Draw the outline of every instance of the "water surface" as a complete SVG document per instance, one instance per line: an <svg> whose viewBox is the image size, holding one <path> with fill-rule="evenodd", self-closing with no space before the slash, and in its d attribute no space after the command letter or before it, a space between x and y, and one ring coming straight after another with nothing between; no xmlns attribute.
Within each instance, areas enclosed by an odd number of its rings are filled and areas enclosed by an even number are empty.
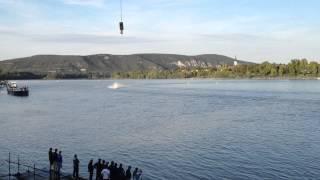
<svg viewBox="0 0 320 180"><path fill-rule="evenodd" d="M23 98L8 96L4 90L0 94L0 159L6 159L9 151L20 156L24 162L35 163L40 167L47 167L47 151L50 146L62 149L64 156L64 171L71 171L73 154L77 153L81 162L81 174L86 176L86 167L90 158L112 160L143 169L145 179L318 179L320 175L320 81L283 81L233 80L130 80L117 81L126 86L119 89L108 89L114 81L103 80L99 81L78 80L74 81L19 81L29 85L31 91L29 97ZM0 165L0 174L6 173L6 168Z"/></svg>

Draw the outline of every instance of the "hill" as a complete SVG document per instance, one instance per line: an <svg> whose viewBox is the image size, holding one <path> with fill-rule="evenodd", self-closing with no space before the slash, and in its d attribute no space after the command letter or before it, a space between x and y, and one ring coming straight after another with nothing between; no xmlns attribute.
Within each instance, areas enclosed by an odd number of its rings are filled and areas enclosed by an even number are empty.
<svg viewBox="0 0 320 180"><path fill-rule="evenodd" d="M94 74L102 75L109 78L111 74L115 72L143 71L160 70L173 70L182 67L190 68L201 67L205 68L208 67L213 67L221 65L234 65L234 59L226 56L211 54L192 56L169 54L143 54L123 55L101 54L96 55L81 56L67 55L39 55L28 57L2 61L0 61L0 69L2 70L2 74L15 74L19 73L22 76L34 75L34 78L42 78L48 76L54 76L63 74L65 76L81 76L81 74ZM241 61L236 61L240 64L250 64L249 62Z"/></svg>

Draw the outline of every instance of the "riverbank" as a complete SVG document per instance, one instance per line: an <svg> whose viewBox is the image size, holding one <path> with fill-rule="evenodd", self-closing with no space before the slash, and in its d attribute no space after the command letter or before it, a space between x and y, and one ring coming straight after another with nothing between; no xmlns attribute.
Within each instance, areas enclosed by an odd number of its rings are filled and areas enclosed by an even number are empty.
<svg viewBox="0 0 320 180"><path fill-rule="evenodd" d="M44 79L48 80L52 79L56 80L57 79L189 79L193 78L208 79L212 78L217 79L290 79L306 80L313 79L320 79L320 65L316 62L310 62L304 59L300 60L293 60L287 64L278 64L265 62L261 64L221 64L214 66L186 66L154 68L151 67L143 69L133 69L119 70L113 69L96 71L91 69L86 71L67 69L59 71L51 71L43 69L38 71L20 71L8 70L0 72L0 80L11 79Z"/></svg>
<svg viewBox="0 0 320 180"><path fill-rule="evenodd" d="M19 79L14 78L10 79L5 79L8 80L52 80L54 81L55 80L320 80L320 77L249 77L237 77L231 78L229 77L227 78L202 77L197 77L195 78L168 78L170 79L162 78L153 79L151 78L63 78L57 79L49 78L51 79L45 78L17 78Z"/></svg>

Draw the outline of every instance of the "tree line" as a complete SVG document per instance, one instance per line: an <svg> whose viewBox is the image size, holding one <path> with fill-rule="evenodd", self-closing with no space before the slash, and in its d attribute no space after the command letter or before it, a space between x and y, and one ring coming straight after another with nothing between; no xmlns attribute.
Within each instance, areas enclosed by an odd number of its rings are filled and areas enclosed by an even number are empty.
<svg viewBox="0 0 320 180"><path fill-rule="evenodd" d="M29 72L5 72L0 69L0 80L11 79L104 79L108 78L123 79L170 79L193 78L315 78L320 77L320 63L313 61L309 61L306 59L295 59L287 64L281 64L265 62L258 64L240 64L235 66L233 65L221 65L213 67L201 68L202 67L184 68L179 68L172 70L156 70L140 71L118 72L111 73L107 72L69 73L67 74L61 73L49 74L40 73L42 74L36 74Z"/></svg>
<svg viewBox="0 0 320 180"><path fill-rule="evenodd" d="M116 72L112 74L112 78L116 78L123 79L121 78L134 79L163 79L186 78L313 78L320 77L320 64L314 61L310 61L310 62L306 59L293 59L290 63L286 64L278 64L274 63L264 62L260 64L242 64L234 66L232 65L221 65L214 67L202 68L198 67L192 68L178 68L174 70L158 70L142 71L120 72Z"/></svg>

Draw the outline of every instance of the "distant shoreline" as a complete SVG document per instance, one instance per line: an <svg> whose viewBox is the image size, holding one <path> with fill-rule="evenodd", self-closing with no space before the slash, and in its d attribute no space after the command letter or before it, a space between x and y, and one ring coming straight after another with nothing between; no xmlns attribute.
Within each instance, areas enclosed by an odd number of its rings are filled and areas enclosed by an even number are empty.
<svg viewBox="0 0 320 180"><path fill-rule="evenodd" d="M205 77L203 78L62 78L58 79L34 78L29 78L9 79L2 79L5 80L13 81L18 80L42 80L47 81L66 80L111 80L115 81L118 80L266 80L264 81L273 80L320 80L320 77L259 77L247 78L243 77L229 78L214 78L210 77L206 78Z"/></svg>
<svg viewBox="0 0 320 180"><path fill-rule="evenodd" d="M0 62L0 80L14 79L19 80L42 79L50 80L65 79L230 79L234 80L239 79L268 80L316 80L320 79L320 63L313 61L309 61L305 59L295 59L287 64L278 64L266 62L259 64L250 63L245 61L241 61L224 56L218 55L185 56L177 55L152 54L141 54L137 55L126 56L104 55L82 56L36 56L2 62Z"/></svg>

